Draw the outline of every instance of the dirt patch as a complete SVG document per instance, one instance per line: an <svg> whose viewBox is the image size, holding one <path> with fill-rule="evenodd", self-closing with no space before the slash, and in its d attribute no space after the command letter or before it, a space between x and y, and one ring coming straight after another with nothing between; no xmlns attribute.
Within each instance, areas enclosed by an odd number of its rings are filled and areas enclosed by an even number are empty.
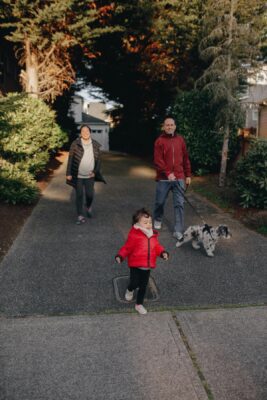
<svg viewBox="0 0 267 400"><path fill-rule="evenodd" d="M0 262L7 252L23 226L29 216L31 215L32 211L37 203L30 205L15 205L0 203L0 222L1 220L0 229ZM59 152L48 164L45 172L39 175L37 181L38 186L41 192L46 188L52 178L55 170L59 168L59 167L67 156L68 152Z"/></svg>

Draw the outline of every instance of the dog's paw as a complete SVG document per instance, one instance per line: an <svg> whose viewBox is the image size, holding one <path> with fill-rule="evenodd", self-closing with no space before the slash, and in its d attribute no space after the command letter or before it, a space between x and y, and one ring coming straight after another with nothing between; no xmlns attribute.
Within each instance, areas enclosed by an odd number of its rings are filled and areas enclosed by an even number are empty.
<svg viewBox="0 0 267 400"><path fill-rule="evenodd" d="M182 246L183 242L181 241L177 241L176 243L176 247L178 247Z"/></svg>
<svg viewBox="0 0 267 400"><path fill-rule="evenodd" d="M192 242L192 247L196 250L200 249L200 245L198 243L194 242Z"/></svg>
<svg viewBox="0 0 267 400"><path fill-rule="evenodd" d="M207 256L210 257L214 257L214 254L212 253L207 253Z"/></svg>

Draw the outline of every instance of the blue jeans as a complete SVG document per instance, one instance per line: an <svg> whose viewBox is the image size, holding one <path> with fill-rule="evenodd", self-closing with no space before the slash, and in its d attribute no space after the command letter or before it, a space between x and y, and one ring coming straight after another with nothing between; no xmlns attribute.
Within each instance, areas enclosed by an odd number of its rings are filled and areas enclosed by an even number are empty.
<svg viewBox="0 0 267 400"><path fill-rule="evenodd" d="M154 220L158 221L162 221L163 216L164 212L164 206L168 196L170 190L171 192L172 190L173 198L174 213L175 221L174 232L183 233L184 227L184 194L185 184L183 178L175 181L158 181L156 188L156 194L154 210Z"/></svg>

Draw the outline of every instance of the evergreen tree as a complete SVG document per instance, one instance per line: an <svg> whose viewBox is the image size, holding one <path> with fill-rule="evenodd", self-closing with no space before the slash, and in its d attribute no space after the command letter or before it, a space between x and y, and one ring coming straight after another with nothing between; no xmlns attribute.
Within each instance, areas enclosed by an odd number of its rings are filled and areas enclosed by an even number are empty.
<svg viewBox="0 0 267 400"><path fill-rule="evenodd" d="M265 7L265 12L263 15L263 22L262 24L263 26L261 38L261 50L263 57L263 59L266 63L267 61L267 3L265 3L264 9Z"/></svg>
<svg viewBox="0 0 267 400"><path fill-rule="evenodd" d="M50 0L46 1L40 0L0 0L0 6L3 10L1 27L10 31L6 38L17 45L17 53L21 66L25 67L21 72L21 79L25 90L33 96L52 101L75 81L75 72L72 63L72 50L77 46L81 46L87 54L92 39L105 32L107 30L95 24L99 17L99 11L94 1L83 2L79 0Z"/></svg>
<svg viewBox="0 0 267 400"><path fill-rule="evenodd" d="M242 120L241 116L242 112L240 107L239 96L241 87L246 81L246 77L248 73L248 66L254 65L259 54L260 36L264 12L264 0L251 0L249 3L244 0L208 0L206 4L204 18L205 23L204 28L204 37L201 42L199 48L201 57L206 61L208 66L201 78L197 81L197 85L201 86L208 90L212 95L212 99L218 108L216 119L219 129L223 132L224 136L221 159L221 165L219 181L219 186L224 186L226 174L229 141L231 125L235 125Z"/></svg>
<svg viewBox="0 0 267 400"><path fill-rule="evenodd" d="M103 89L110 99L123 105L113 114L118 124L118 128L111 138L116 138L115 147L122 143L127 145L120 150L136 152L151 152L153 142L159 122L163 117L176 95L177 86L185 88L192 85L193 78L199 76L199 67L197 49L198 33L200 25L201 1L197 0L168 1L162 0L153 1L147 0L117 0L109 21L110 26L123 26L124 31L96 40L94 50L96 57L90 60L90 68L87 72L87 79Z"/></svg>

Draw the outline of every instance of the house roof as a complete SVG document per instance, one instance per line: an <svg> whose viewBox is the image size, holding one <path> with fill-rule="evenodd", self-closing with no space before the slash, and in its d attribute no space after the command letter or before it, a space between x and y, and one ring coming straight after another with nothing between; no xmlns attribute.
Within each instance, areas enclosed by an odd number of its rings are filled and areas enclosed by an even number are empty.
<svg viewBox="0 0 267 400"><path fill-rule="evenodd" d="M110 125L107 122L101 119L95 117L89 114L83 113L82 114L82 122L92 124L101 124Z"/></svg>
<svg viewBox="0 0 267 400"><path fill-rule="evenodd" d="M87 108L86 113L102 120L105 120L106 122L108 115L106 105L104 102L89 102L91 103L87 103Z"/></svg>

